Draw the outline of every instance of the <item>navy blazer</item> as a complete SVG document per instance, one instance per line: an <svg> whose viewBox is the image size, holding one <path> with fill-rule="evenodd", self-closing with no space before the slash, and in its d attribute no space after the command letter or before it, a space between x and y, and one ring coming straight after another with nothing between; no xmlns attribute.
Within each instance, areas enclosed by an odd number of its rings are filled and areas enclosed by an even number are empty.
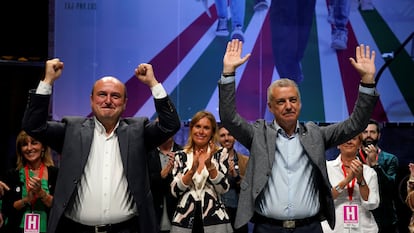
<svg viewBox="0 0 414 233"><path fill-rule="evenodd" d="M45 143L61 155L61 160L54 198L54 203L51 210L48 225L48 233L54 233L65 210L72 207L77 191L77 186L81 179L90 151L95 125L93 117L67 117L59 121L48 121L49 115L49 109L50 95L42 95L36 94L31 91L29 97L22 124L23 129L30 135ZM140 232L157 233L158 229L153 204L153 200L150 188L146 157L147 152L155 148L177 132L181 125L176 109L169 97L154 100L159 122L151 121L145 117L121 118L116 133L118 137L122 162L129 188L138 209Z"/></svg>

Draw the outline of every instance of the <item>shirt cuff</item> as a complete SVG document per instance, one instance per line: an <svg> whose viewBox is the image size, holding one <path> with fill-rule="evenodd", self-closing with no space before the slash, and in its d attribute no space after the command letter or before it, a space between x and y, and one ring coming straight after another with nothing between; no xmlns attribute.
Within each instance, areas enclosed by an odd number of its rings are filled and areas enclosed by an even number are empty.
<svg viewBox="0 0 414 233"><path fill-rule="evenodd" d="M235 81L235 76L232 76L224 77L222 74L221 77L219 81L220 84L226 84L231 83Z"/></svg>
<svg viewBox="0 0 414 233"><path fill-rule="evenodd" d="M157 84L151 88L151 90L152 94L155 99L161 99L166 97L167 95L167 93L164 88L161 84L162 83L159 83Z"/></svg>
<svg viewBox="0 0 414 233"><path fill-rule="evenodd" d="M359 87L359 91L366 94L374 96L376 95L376 88L372 88L364 87L360 85Z"/></svg>
<svg viewBox="0 0 414 233"><path fill-rule="evenodd" d="M46 95L50 95L52 92L52 86L49 84L43 81L40 81L40 82L36 90L36 94Z"/></svg>

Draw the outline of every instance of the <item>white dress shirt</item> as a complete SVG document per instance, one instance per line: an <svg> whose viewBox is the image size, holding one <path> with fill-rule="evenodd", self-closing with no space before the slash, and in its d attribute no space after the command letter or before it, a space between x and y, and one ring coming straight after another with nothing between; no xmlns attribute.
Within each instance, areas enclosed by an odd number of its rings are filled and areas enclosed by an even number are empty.
<svg viewBox="0 0 414 233"><path fill-rule="evenodd" d="M65 210L65 216L77 222L87 225L111 224L125 221L138 214L136 204L128 188L128 184L125 176L119 146L118 137L115 133L116 129L107 137L104 126L94 117L95 123L94 134L90 152L80 183L78 184L77 193L73 207ZM163 98L168 95L162 85L159 83L151 88L153 97L157 99ZM36 90L36 94L50 95L52 92L52 86L46 83L41 80ZM115 128L119 126L119 121Z"/></svg>

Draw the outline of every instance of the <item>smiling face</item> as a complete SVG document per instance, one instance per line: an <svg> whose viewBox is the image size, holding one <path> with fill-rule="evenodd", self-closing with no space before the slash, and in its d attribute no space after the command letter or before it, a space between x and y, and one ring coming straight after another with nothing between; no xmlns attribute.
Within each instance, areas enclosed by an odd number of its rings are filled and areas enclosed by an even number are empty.
<svg viewBox="0 0 414 233"><path fill-rule="evenodd" d="M105 77L95 82L93 90L90 99L91 108L94 114L101 123L105 126L110 126L115 125L118 120L125 109L127 100L126 95L126 89L124 84L117 79L113 77Z"/></svg>
<svg viewBox="0 0 414 233"><path fill-rule="evenodd" d="M211 121L208 118L204 117L197 121L191 129L191 133L192 137L195 147L200 148L206 147L211 139L213 134L213 129Z"/></svg>
<svg viewBox="0 0 414 233"><path fill-rule="evenodd" d="M187 144L183 147L187 150L200 149L206 149L210 140L214 146L216 145L217 139L217 123L213 114L207 111L198 111L192 118L189 125L189 136L187 142Z"/></svg>
<svg viewBox="0 0 414 233"><path fill-rule="evenodd" d="M228 150L232 150L235 142L235 139L226 128L222 127L219 130L219 141L221 146L227 148Z"/></svg>
<svg viewBox="0 0 414 233"><path fill-rule="evenodd" d="M17 144L16 146L19 163L19 164L23 165L27 164L32 167L38 167L38 166L41 162L42 158L42 154L46 153L45 152L45 148L41 142L28 135L24 132L21 132L18 136L17 141L16 139Z"/></svg>

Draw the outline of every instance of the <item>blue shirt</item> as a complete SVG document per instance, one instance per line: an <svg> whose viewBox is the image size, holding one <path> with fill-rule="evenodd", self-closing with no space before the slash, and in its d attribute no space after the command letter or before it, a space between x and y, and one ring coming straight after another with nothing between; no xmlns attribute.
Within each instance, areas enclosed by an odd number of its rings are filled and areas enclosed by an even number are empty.
<svg viewBox="0 0 414 233"><path fill-rule="evenodd" d="M295 133L289 137L284 130L275 122L274 123L278 133L275 144L276 148L275 159L272 169L272 174L269 178L267 185L261 194L261 198L259 198L255 209L264 216L271 218L283 220L294 219L299 219L313 216L317 214L320 208L319 193L314 180L313 169L309 158L300 142L298 133L299 127L298 123Z"/></svg>

